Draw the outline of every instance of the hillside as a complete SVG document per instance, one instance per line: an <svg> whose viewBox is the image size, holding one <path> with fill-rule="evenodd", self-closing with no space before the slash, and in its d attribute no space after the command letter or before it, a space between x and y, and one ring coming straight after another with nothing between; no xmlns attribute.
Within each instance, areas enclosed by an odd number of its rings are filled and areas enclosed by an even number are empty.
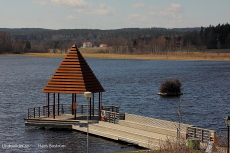
<svg viewBox="0 0 230 153"><path fill-rule="evenodd" d="M93 47L98 46L101 44L105 44L110 47L103 53L126 54L166 54L170 52L188 52L186 53L197 51L205 52L211 49L217 49L218 53L223 51L219 49L230 49L230 25L227 23L221 25L197 28L174 28L170 29L153 27L154 28L134 28L112 29L108 30L92 29L59 29L59 30L35 28L10 29L6 28L0 28L0 53L5 53L9 52L13 53L40 52L58 51L65 53L71 45L75 44L80 47L82 46L84 42L91 43Z"/></svg>

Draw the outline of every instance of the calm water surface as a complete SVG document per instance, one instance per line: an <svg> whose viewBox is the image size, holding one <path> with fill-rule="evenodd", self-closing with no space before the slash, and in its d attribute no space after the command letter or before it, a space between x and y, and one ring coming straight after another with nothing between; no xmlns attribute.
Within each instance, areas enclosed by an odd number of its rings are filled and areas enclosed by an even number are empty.
<svg viewBox="0 0 230 153"><path fill-rule="evenodd" d="M177 107L179 102L181 104L182 122L204 128L217 130L224 127L223 118L230 114L229 102L230 100L230 62L200 61L167 61L133 60L122 60L85 58L106 91L103 95L103 104L121 106L120 112L128 113L178 122ZM0 146L0 152L70 152L85 153L86 135L82 133L74 131L50 130L44 130L31 127L25 127L23 118L27 117L27 108L32 107L41 106L45 104L45 93L40 93L61 62L63 58L50 58L28 57L6 56L0 56ZM132 146L128 146L123 144L92 136L90 136L90 152L94 153L101 152L124 151L132 151L141 149ZM160 85L166 78L178 78L182 83L182 92L185 94L178 98L162 98L156 94L159 90ZM62 103L69 103L72 95L64 94L60 96ZM39 147L39 145L50 145L65 145L65 148L55 148ZM82 95L77 95L78 102L84 104L85 100ZM23 147L3 148L10 145L28 145Z"/></svg>

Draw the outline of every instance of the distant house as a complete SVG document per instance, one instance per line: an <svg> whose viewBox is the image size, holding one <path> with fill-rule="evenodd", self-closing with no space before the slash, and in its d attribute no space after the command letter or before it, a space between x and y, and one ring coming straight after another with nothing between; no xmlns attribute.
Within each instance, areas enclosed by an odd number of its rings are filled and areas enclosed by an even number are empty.
<svg viewBox="0 0 230 153"><path fill-rule="evenodd" d="M175 44L176 47L181 47L182 46L182 42L180 41L176 41Z"/></svg>
<svg viewBox="0 0 230 153"><path fill-rule="evenodd" d="M107 47L107 45L105 44L100 44L99 47Z"/></svg>
<svg viewBox="0 0 230 153"><path fill-rule="evenodd" d="M92 43L90 42L84 42L83 44L83 48L87 48L92 47Z"/></svg>

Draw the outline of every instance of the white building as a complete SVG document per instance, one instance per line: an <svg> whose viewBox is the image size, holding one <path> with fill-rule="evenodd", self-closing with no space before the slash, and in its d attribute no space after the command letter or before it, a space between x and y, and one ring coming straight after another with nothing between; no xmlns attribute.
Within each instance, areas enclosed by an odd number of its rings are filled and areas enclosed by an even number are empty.
<svg viewBox="0 0 230 153"><path fill-rule="evenodd" d="M92 47L92 43L90 42L84 42L83 44L83 48L87 48Z"/></svg>
<svg viewBox="0 0 230 153"><path fill-rule="evenodd" d="M105 44L100 44L99 47L107 47L107 45Z"/></svg>

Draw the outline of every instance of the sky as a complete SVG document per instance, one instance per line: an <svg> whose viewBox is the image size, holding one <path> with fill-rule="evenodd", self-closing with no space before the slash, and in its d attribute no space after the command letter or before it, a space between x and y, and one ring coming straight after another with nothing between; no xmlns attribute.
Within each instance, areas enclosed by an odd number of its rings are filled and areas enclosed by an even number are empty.
<svg viewBox="0 0 230 153"><path fill-rule="evenodd" d="M230 23L230 0L0 0L0 28L35 28L58 29L104 29L137 28L145 28L156 27L171 28L202 27L207 27L210 25L214 25Z"/></svg>

